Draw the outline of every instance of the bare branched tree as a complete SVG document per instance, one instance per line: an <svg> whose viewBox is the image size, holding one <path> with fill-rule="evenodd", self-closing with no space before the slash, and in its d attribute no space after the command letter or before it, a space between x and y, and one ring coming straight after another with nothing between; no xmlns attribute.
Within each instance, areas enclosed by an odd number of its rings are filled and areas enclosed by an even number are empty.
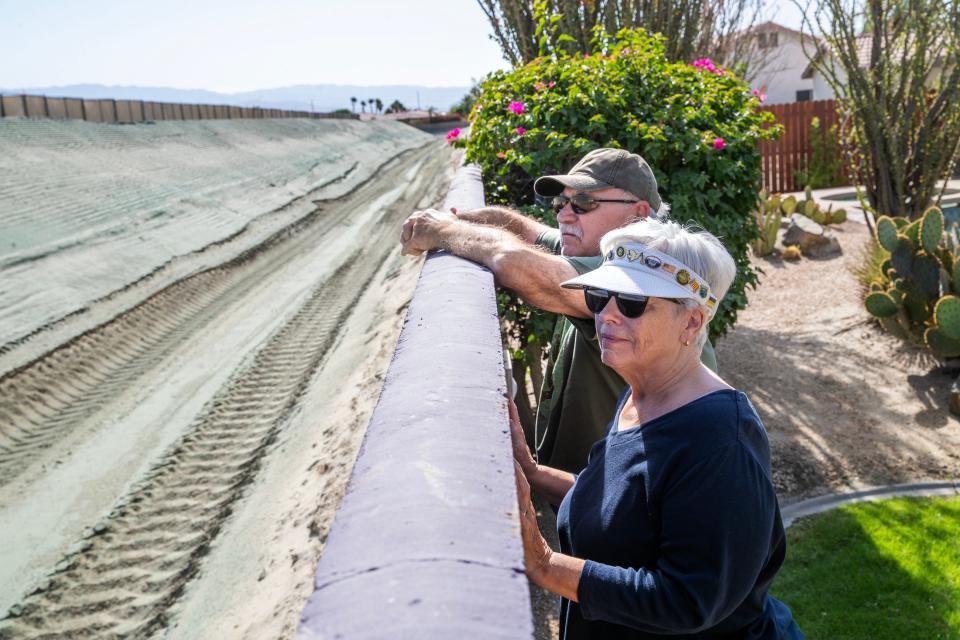
<svg viewBox="0 0 960 640"><path fill-rule="evenodd" d="M803 42L817 44L805 50L813 66L832 88L840 107L849 152L848 163L852 174L858 174L873 213L918 217L930 205L939 202L945 188L937 183L950 176L960 151L960 0L818 0L818 5L801 5L795 0L804 15L803 31L816 37Z"/></svg>
<svg viewBox="0 0 960 640"><path fill-rule="evenodd" d="M505 59L515 66L527 63L540 55L545 48L561 49L570 52L594 52L594 27L601 26L611 35L622 28L641 28L650 33L659 33L665 36L665 51L669 60L688 62L699 57L710 57L727 67L735 67L748 74L763 56L754 39L748 35L751 28L764 20L764 0L738 0L710 2L703 0L538 0L477 0L493 28L492 37L502 49ZM541 14L547 17L554 29L547 33L538 33L537 22Z"/></svg>

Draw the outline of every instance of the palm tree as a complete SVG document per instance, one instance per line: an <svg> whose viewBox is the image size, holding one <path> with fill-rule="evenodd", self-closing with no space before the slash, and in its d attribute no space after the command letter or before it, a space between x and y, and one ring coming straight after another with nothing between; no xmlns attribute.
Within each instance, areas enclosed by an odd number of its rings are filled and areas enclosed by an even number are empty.
<svg viewBox="0 0 960 640"><path fill-rule="evenodd" d="M389 106L386 113L398 113L403 112L408 110L404 104L398 100L394 100Z"/></svg>
<svg viewBox="0 0 960 640"><path fill-rule="evenodd" d="M360 102L361 106L361 111L365 113L365 108L367 104L367 102L366 101L362 101Z"/></svg>
<svg viewBox="0 0 960 640"><path fill-rule="evenodd" d="M350 99L352 107L352 111L356 112L355 111L356 104L357 102L357 98L355 97L351 97Z"/></svg>
<svg viewBox="0 0 960 640"><path fill-rule="evenodd" d="M376 97L375 101L376 107L378 113L382 113L383 109L383 103L381 99Z"/></svg>

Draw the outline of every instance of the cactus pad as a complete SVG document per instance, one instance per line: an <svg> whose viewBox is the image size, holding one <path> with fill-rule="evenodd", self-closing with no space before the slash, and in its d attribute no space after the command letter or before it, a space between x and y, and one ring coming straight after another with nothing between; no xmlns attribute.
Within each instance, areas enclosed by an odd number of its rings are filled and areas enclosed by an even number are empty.
<svg viewBox="0 0 960 640"><path fill-rule="evenodd" d="M845 210L841 208L834 212L832 218L832 223L837 224L844 223L847 219L847 214Z"/></svg>
<svg viewBox="0 0 960 640"><path fill-rule="evenodd" d="M909 340L909 333L898 320L897 316L890 316L888 317L880 318L879 322L884 329L889 333L903 340Z"/></svg>
<svg viewBox="0 0 960 640"><path fill-rule="evenodd" d="M874 316L879 317L887 317L895 315L898 309L897 304L893 298L887 292L873 292L868 295L865 300L866 309Z"/></svg>
<svg viewBox="0 0 960 640"><path fill-rule="evenodd" d="M937 327L943 331L947 336L956 340L960 340L960 297L952 295L948 295L941 298L936 304L934 308L934 317Z"/></svg>
<svg viewBox="0 0 960 640"><path fill-rule="evenodd" d="M932 255L925 253L921 253L914 257L912 268L912 278L922 292L929 297L934 298L940 296L940 263L938 259Z"/></svg>
<svg viewBox="0 0 960 640"><path fill-rule="evenodd" d="M796 211L797 207L797 199L793 196L789 196L782 202L781 207L784 215L788 217Z"/></svg>
<svg viewBox="0 0 960 640"><path fill-rule="evenodd" d="M960 340L952 338L940 329L936 327L931 327L926 329L924 336L924 342L937 356L944 357L956 357L960 356Z"/></svg>
<svg viewBox="0 0 960 640"><path fill-rule="evenodd" d="M919 231L922 220L917 220L898 230L899 233L906 236L911 242L914 247L920 247Z"/></svg>
<svg viewBox="0 0 960 640"><path fill-rule="evenodd" d="M940 262L948 277L952 278L954 266L954 254L950 251L943 248L939 248L936 254Z"/></svg>
<svg viewBox="0 0 960 640"><path fill-rule="evenodd" d="M914 252L912 243L904 235L899 235L896 247L891 253L891 265L896 272L900 276L908 277L912 275L912 268L914 260Z"/></svg>
<svg viewBox="0 0 960 640"><path fill-rule="evenodd" d="M897 247L898 241L897 237L898 231L893 219L887 216L881 216L876 223L877 239L881 246L889 252L893 252Z"/></svg>
<svg viewBox="0 0 960 640"><path fill-rule="evenodd" d="M942 212L937 207L930 207L919 221L918 234L919 241L917 245L922 247L927 253L934 254L939 246L942 236L944 228L944 220Z"/></svg>
<svg viewBox="0 0 960 640"><path fill-rule="evenodd" d="M903 296L902 303L907 312L909 320L913 323L921 323L926 321L932 317L932 304L928 302L928 297L918 291L918 287L914 283L909 283L908 289Z"/></svg>

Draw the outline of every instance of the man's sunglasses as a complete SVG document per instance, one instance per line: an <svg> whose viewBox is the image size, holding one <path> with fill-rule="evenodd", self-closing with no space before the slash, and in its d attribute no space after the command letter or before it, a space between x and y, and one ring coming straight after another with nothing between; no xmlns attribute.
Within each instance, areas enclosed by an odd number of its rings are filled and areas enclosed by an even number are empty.
<svg viewBox="0 0 960 640"><path fill-rule="evenodd" d="M614 199L596 199L585 193L577 193L571 197L560 195L554 196L551 201L551 205L557 214L569 202L572 209L575 214L583 214L593 210L600 206L600 203L636 203L640 201L636 200Z"/></svg>
<svg viewBox="0 0 960 640"><path fill-rule="evenodd" d="M649 296L634 295L608 291L603 289L591 288L584 288L585 304L592 313L598 314L605 308L611 297L616 300L617 308L624 317L632 319L640 317L647 307ZM668 298L663 298L676 304L680 304L679 300Z"/></svg>

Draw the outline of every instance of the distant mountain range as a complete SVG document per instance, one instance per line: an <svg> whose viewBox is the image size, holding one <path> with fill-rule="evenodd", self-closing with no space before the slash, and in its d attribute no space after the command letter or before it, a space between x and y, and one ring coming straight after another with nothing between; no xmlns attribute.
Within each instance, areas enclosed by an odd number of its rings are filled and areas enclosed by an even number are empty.
<svg viewBox="0 0 960 640"><path fill-rule="evenodd" d="M385 108L397 99L409 109L434 107L439 112L447 111L469 91L469 87L430 87L410 85L363 86L345 85L300 85L235 93L222 93L198 89L179 89L164 87L115 86L93 84L78 84L49 87L0 88L0 94L18 94L23 93L53 97L106 98L184 103L223 104L297 110L332 111L343 108L351 109L351 97L357 97L356 111L361 111L360 101L380 98Z"/></svg>

